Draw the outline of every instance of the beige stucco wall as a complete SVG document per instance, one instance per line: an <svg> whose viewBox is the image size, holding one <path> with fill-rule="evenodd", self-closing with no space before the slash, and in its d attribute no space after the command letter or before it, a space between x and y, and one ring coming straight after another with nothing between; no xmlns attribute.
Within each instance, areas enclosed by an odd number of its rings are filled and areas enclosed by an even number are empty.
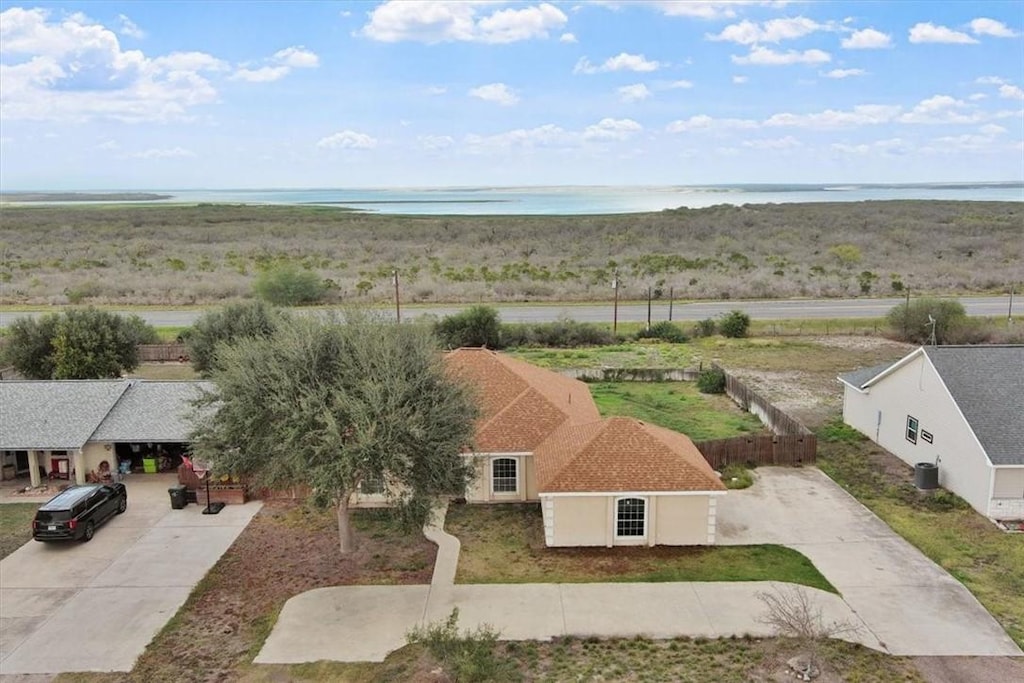
<svg viewBox="0 0 1024 683"><path fill-rule="evenodd" d="M911 466L919 462L939 462L939 482L941 486L958 494L982 514L988 514L992 468L986 456L931 363L922 353L862 394L845 384L844 421L873 440ZM919 419L919 435L916 445L905 438L908 414ZM921 430L933 433L933 443L927 443L920 435Z"/></svg>
<svg viewBox="0 0 1024 683"><path fill-rule="evenodd" d="M714 542L714 519L710 520L710 534L709 527L709 504L712 496L653 496L656 512L653 520L655 528L648 528L649 535L653 534L656 545L705 545Z"/></svg>
<svg viewBox="0 0 1024 683"><path fill-rule="evenodd" d="M475 475L473 481L467 489L466 500L471 503L494 503L536 501L538 497L533 454L510 454L490 453L488 454L473 454L465 456L472 459ZM492 461L499 458L510 458L517 461L518 484L516 493L492 493L491 476L491 465Z"/></svg>
<svg viewBox="0 0 1024 683"><path fill-rule="evenodd" d="M619 495L601 494L590 496L541 496L547 546L556 547L634 545L702 545L713 544L715 539L715 495L661 495L653 494L634 496L646 499L647 536L619 540L615 536L615 511Z"/></svg>
<svg viewBox="0 0 1024 683"><path fill-rule="evenodd" d="M1005 520L1024 519L1024 467L996 467L993 484L993 497L990 503L988 514L992 518Z"/></svg>
<svg viewBox="0 0 1024 683"><path fill-rule="evenodd" d="M117 467L116 457L113 444L99 442L87 442L82 450L84 462L84 466L87 472L98 470L100 462L107 461L112 471ZM109 445L110 450L106 450Z"/></svg>

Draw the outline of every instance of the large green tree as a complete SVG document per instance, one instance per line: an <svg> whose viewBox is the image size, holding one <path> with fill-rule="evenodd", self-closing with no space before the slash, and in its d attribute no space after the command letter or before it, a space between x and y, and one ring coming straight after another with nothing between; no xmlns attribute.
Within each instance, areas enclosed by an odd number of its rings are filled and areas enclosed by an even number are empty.
<svg viewBox="0 0 1024 683"><path fill-rule="evenodd" d="M286 321L286 314L260 300L247 303L233 304L220 309L208 312L201 316L183 336L187 345L192 366L199 373L208 376L215 364L218 345L249 337L265 337L271 335L280 324Z"/></svg>
<svg viewBox="0 0 1024 683"><path fill-rule="evenodd" d="M31 379L80 379L117 378L138 366L137 345L158 342L155 330L137 316L124 316L90 307L46 315L38 320L26 317L19 318L10 326L4 358L23 375Z"/></svg>
<svg viewBox="0 0 1024 683"><path fill-rule="evenodd" d="M909 303L901 303L890 310L886 316L892 335L903 341L922 344L927 343L930 339L934 322L935 341L939 344L953 343L969 324L969 319L963 306L956 299L924 298L912 299Z"/></svg>
<svg viewBox="0 0 1024 683"><path fill-rule="evenodd" d="M255 485L273 488L309 485L316 504L336 507L341 552L351 552L354 544L349 515L349 499L362 482L385 481L387 495L405 520L421 525L437 495L462 495L473 471L460 452L471 442L476 411L471 392L446 373L435 337L422 326L398 325L352 313L344 319L301 318L263 338L244 338L220 347L212 378L216 388L204 398L193 446L194 456L210 461L216 471L245 477Z"/></svg>

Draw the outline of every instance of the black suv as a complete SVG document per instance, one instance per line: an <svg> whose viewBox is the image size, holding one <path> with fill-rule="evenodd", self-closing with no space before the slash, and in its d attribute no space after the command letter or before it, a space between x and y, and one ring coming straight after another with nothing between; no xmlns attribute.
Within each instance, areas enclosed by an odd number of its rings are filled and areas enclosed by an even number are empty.
<svg viewBox="0 0 1024 683"><path fill-rule="evenodd" d="M40 507L33 521L33 538L37 541L80 540L86 542L92 539L97 527L115 514L122 514L127 508L127 488L119 482L109 484L90 484L71 487L63 491Z"/></svg>

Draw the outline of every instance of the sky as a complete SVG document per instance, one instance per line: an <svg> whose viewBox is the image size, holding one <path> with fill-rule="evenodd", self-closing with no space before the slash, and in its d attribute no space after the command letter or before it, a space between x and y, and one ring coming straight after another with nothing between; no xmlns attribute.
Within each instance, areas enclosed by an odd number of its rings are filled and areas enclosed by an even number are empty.
<svg viewBox="0 0 1024 683"><path fill-rule="evenodd" d="M959 2L608 1L572 2L297 2L75 2L19 4L3 0L0 4L0 190L192 189L588 185L699 185L732 183L1024 181L1024 0Z"/></svg>

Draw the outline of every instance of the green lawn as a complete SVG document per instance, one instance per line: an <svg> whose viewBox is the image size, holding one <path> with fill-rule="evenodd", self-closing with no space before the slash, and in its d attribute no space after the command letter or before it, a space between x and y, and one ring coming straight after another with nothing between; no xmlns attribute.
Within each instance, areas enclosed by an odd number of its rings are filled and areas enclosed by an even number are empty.
<svg viewBox="0 0 1024 683"><path fill-rule="evenodd" d="M1003 532L956 497L941 491L939 495L923 496L917 493L909 482L909 467L904 478L888 473L892 468L879 465L886 460L891 464L895 459L865 438L834 425L819 432L818 466L913 545L963 583L994 616L1019 646L1024 647L1024 537Z"/></svg>
<svg viewBox="0 0 1024 683"><path fill-rule="evenodd" d="M0 505L0 559L8 556L31 538L32 534L31 527L31 522L39 505L38 503L5 503Z"/></svg>
<svg viewBox="0 0 1024 683"><path fill-rule="evenodd" d="M709 581L782 581L801 584L833 592L837 592L805 556L794 550L776 545L690 547L546 548L544 540L542 519L539 504L507 504L503 505L461 505L449 507L445 530L458 537L462 545L457 577L459 583L556 583Z"/></svg>
<svg viewBox="0 0 1024 683"><path fill-rule="evenodd" d="M607 382L590 384L590 390L603 416L629 416L685 434L695 441L725 438L763 432L764 428L757 417L743 411L726 396L701 394L694 382Z"/></svg>

